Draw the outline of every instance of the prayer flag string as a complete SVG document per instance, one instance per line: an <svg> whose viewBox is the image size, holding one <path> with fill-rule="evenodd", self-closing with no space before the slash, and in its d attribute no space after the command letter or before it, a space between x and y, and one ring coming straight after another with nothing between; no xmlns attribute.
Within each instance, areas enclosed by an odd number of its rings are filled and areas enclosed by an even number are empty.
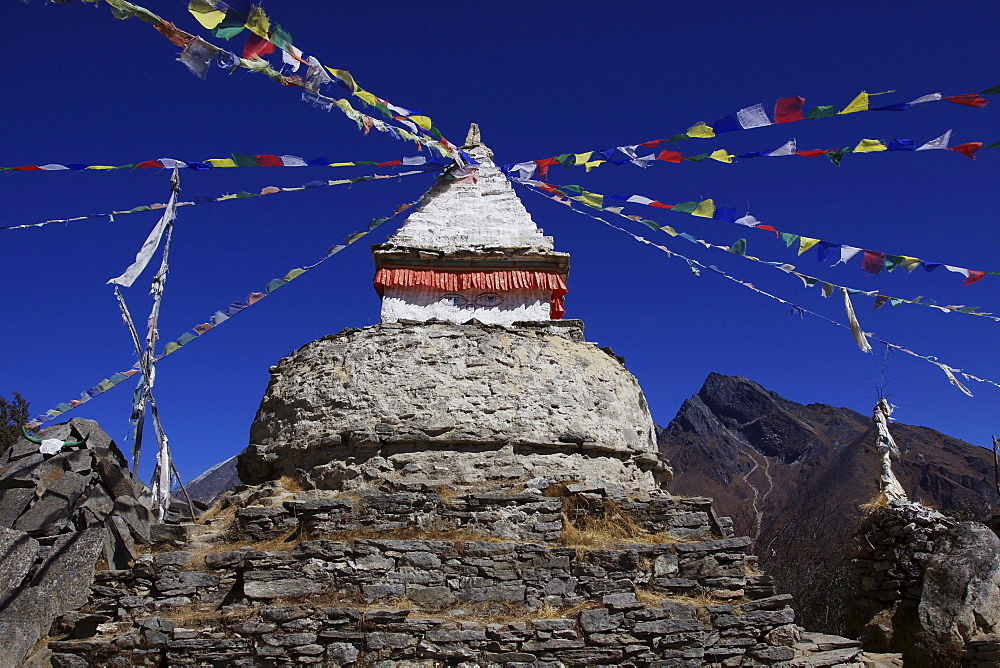
<svg viewBox="0 0 1000 668"><path fill-rule="evenodd" d="M202 161L185 161L168 158L162 158L135 163L113 166L96 164L62 163L32 164L14 167L0 167L1 172L58 171L74 171L95 170L99 171L153 169L191 169L197 171L221 168L252 167L299 167L316 166L335 167L358 166L390 167L427 165L430 169L443 169L452 162L443 158L420 156L404 157L400 159L382 162L372 161L356 161L334 162L324 156L307 160L295 155L253 155L235 153L226 158L212 158Z"/></svg>
<svg viewBox="0 0 1000 668"><path fill-rule="evenodd" d="M320 259L312 264L290 270L283 278L275 278L266 285L263 292L250 292L245 300L238 300L219 310L206 322L197 325L177 339L167 343L161 353L153 358L156 362L171 354L245 310L284 285L317 267L384 224L394 219L401 213L414 206L417 202L409 202L396 208L391 216L375 218L368 222L364 229L353 232L340 243L330 247ZM140 372L141 359L130 369L113 374L96 385L82 392L79 399L59 404L53 408L31 419L26 426L33 428L50 421L100 395Z"/></svg>
<svg viewBox="0 0 1000 668"><path fill-rule="evenodd" d="M833 149L817 149L799 150L795 139L791 139L775 149L768 151L755 151L736 155L723 148L708 153L686 156L676 151L666 150L639 155L641 147L652 149L669 139L653 140L638 144L581 153L568 153L540 160L531 160L502 166L504 173L511 177L547 179L548 169L556 164L568 168L582 166L587 172L606 163L615 165L632 164L644 168L656 162L678 163L710 160L730 164L739 160L766 157L813 157L826 156L834 165L840 165L844 156L850 154L908 151L947 150L975 159L975 155L983 146L983 142L969 142L954 146L948 146L953 130L949 130L940 136L919 145L912 139L893 139L889 140L861 139L856 145ZM1000 140L984 148L1000 148ZM614 158L617 153L625 158Z"/></svg>
<svg viewBox="0 0 1000 668"><path fill-rule="evenodd" d="M224 12L212 33L227 40L248 27L257 39L255 45L247 44L241 58L181 29L142 6L122 0L82 0L94 3L106 2L116 19L137 18L151 25L174 45L183 48L177 59L197 76L204 79L213 61L226 71L232 72L241 67L253 72L259 72L281 85L301 88L303 101L329 112L335 107L355 122L366 135L373 128L401 140L414 141L418 146L429 146L444 156L462 162L465 158L462 152L450 144L433 126L427 117L395 105L360 88L346 70L337 70L323 66L316 57L302 52L292 46L290 36L278 26L269 31L269 20L260 8L254 6L243 21L235 14L227 26L228 12ZM261 57L273 51L278 43L291 54L298 53L293 62L308 64L306 77L284 75ZM363 114L352 107L348 100L328 97L320 93L323 86L336 82L368 105L379 109L389 122ZM201 24L207 27L198 14L215 15L214 0L195 0L192 4L209 11L205 12L191 11Z"/></svg>
<svg viewBox="0 0 1000 668"><path fill-rule="evenodd" d="M762 290L750 283L731 276L714 265L706 265L648 240L614 224L595 214L577 208L572 201L560 199L528 187L533 192L566 205L576 213L592 218L631 237L638 242L657 248L671 258L675 257L685 261L694 275L700 275L701 271L706 269L761 295L791 307L793 313L808 314L832 324L850 331L852 327L800 306ZM863 338L873 340L891 349L899 351L930 363L941 369L951 384L959 388L965 394L972 396L971 392L963 388L954 374L961 374L963 378L993 385L1000 388L1000 383L964 372L939 361L937 357L921 355L907 348L876 337L873 333L861 332Z"/></svg>
<svg viewBox="0 0 1000 668"><path fill-rule="evenodd" d="M412 175L426 173L430 170L414 170L393 174L371 175L349 179L321 181L312 181L297 187L283 187L267 186L257 193L242 192L214 197L195 195L193 201L177 202L176 207L196 205L240 199L252 198L279 193L297 192L313 188L352 184L367 181L399 178ZM0 231L41 227L52 224L73 222L94 219L109 219L109 222L114 222L115 216L161 209L166 206L162 204L151 204L138 206L128 210L114 211L110 213L104 213L92 214L65 219L50 220L34 223L6 226L0 227Z"/></svg>
<svg viewBox="0 0 1000 668"><path fill-rule="evenodd" d="M889 302L893 306L909 304L933 308L945 313L959 313L976 316L999 322L1000 318L990 313L982 312L979 307L960 305L941 306L932 300L924 302L922 297L904 299L880 294L876 291L865 291L829 282L795 271L795 266L786 263L766 261L746 253L746 239L740 239L729 246L713 244L684 232L680 232L668 225L660 225L654 221L624 214L616 207L603 207L578 197L567 197L561 193L554 193L554 199L568 205L572 199L594 209L606 211L630 220L641 223L653 229L662 231L673 237L679 237L709 249L725 251L798 277L807 289L820 284L822 297L830 297L835 290L845 291L848 295L863 295L874 298L873 310L877 310ZM547 189L535 187L537 182L520 181L521 185L538 192Z"/></svg>
<svg viewBox="0 0 1000 668"><path fill-rule="evenodd" d="M731 207L717 207L713 199L668 204L640 194L624 195L606 195L585 190L579 185L556 185L543 181L515 178L521 183L531 185L553 194L559 194L593 207L600 207L618 214L622 207L607 206L613 200L623 203L638 204L758 229L772 233L789 248L794 248L799 256L811 249L816 248L818 260L822 263L835 256L838 261L834 264L846 264L857 255L862 256L862 269L870 273L877 274L883 269L891 273L900 267L910 273L920 266L928 273L943 267L948 271L964 277L963 285L968 286L989 275L1000 275L1000 271L981 271L935 262L928 262L916 257L890 254L780 231L770 225L764 224L748 213L738 218L738 209ZM651 221L644 221L638 216L624 216L648 225Z"/></svg>

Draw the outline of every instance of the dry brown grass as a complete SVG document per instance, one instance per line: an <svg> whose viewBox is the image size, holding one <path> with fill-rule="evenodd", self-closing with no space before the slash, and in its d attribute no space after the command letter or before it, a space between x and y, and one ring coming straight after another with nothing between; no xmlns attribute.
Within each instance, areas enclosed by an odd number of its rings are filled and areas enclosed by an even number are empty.
<svg viewBox="0 0 1000 668"><path fill-rule="evenodd" d="M204 525L208 525L209 521L216 520L212 525L227 531L235 523L235 517L236 507L228 501L228 494L215 502L197 521L198 524Z"/></svg>
<svg viewBox="0 0 1000 668"><path fill-rule="evenodd" d="M886 494L880 491L878 494L869 501L859 506L865 518L879 510L887 508L889 504L889 500Z"/></svg>
<svg viewBox="0 0 1000 668"><path fill-rule="evenodd" d="M305 488L298 479L293 476L285 474L281 476L277 481L287 492L294 493L300 492L305 490Z"/></svg>
<svg viewBox="0 0 1000 668"><path fill-rule="evenodd" d="M745 598L737 599L722 599L703 594L695 596L672 594L636 587L636 599L640 602L650 605L655 605L665 601L681 603L698 607L702 607L726 604L737 605L746 600Z"/></svg>
<svg viewBox="0 0 1000 668"><path fill-rule="evenodd" d="M614 504L606 503L604 518L585 515L579 516L574 522L564 511L563 516L563 530L559 541L566 547L589 548L612 547L624 544L642 544L649 545L682 543L681 540L662 533L655 534L646 531L639 526L632 517L623 512Z"/></svg>
<svg viewBox="0 0 1000 668"><path fill-rule="evenodd" d="M469 542L524 543L529 541L499 538L490 534L461 529L449 529L439 530L416 527L408 527L400 529L380 530L372 528L327 532L320 532L310 535L308 539L322 539L349 542L359 539L423 540L452 542L458 545Z"/></svg>
<svg viewBox="0 0 1000 668"><path fill-rule="evenodd" d="M223 612L212 604L198 603L193 603L188 605L164 609L159 612L159 616L174 622L183 628L199 628L204 629L210 626L223 626L252 620L259 617L260 608L250 608Z"/></svg>

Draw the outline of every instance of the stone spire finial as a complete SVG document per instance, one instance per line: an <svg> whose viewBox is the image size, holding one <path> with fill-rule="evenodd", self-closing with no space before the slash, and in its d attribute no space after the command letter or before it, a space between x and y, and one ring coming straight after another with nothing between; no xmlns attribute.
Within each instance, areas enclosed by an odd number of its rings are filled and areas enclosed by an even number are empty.
<svg viewBox="0 0 1000 668"><path fill-rule="evenodd" d="M464 144L462 148L470 148L481 144L480 130L477 123L471 123Z"/></svg>

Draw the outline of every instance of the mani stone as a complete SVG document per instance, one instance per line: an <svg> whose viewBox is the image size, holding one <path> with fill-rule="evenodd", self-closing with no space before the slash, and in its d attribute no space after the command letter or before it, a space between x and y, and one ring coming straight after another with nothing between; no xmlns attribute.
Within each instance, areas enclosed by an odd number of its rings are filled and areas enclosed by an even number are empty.
<svg viewBox="0 0 1000 668"><path fill-rule="evenodd" d="M393 478L423 479L454 488L477 489L515 486L535 478L617 482L636 492L653 492L670 478L670 470L657 454L653 421L637 381L616 358L585 342L580 320L517 323L509 327L474 322L457 324L434 321L375 325L359 330L352 329L309 343L271 369L271 380L251 428L250 445L238 458L238 472L243 483L257 484L290 474L311 487L342 490L371 488Z"/></svg>

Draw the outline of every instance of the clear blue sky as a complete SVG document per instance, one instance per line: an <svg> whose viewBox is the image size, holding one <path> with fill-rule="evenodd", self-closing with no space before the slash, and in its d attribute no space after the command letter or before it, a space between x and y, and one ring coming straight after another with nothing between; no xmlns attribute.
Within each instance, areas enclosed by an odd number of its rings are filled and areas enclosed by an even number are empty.
<svg viewBox="0 0 1000 668"><path fill-rule="evenodd" d="M343 3L270 0L264 8L305 49L330 66L349 69L365 88L395 103L426 112L449 138L460 143L471 120L479 123L500 164L664 138L754 104L793 94L842 108L860 91L897 90L872 103L902 102L929 93L968 94L1000 83L997 42L988 30L1000 17L996 3L869 2ZM364 138L342 114L318 111L260 75L214 68L203 82L174 60L178 49L140 20L114 21L106 6L5 2L0 18L11 58L3 73L1 165L60 163L123 164L164 157L196 161L238 153L385 161L416 154L410 145L374 132ZM683 263L530 193L521 196L537 222L572 259L566 316L584 319L588 339L614 348L641 381L657 423L666 424L711 371L746 376L790 399L871 410L883 369L883 347L864 356L845 331L777 304L707 272L694 278ZM554 167L550 179L609 194L640 193L672 203L713 197L719 205L739 207L783 231L975 269L998 270L999 150L981 151L976 162L946 150L847 156L838 168L824 158L768 158L737 162L603 166L590 173ZM127 267L158 215L143 214L2 233L0 395L20 391L38 414L134 363L132 348L107 280ZM379 320L368 242L356 245L161 363L156 394L179 469L188 478L245 447L251 421L268 382L268 367L309 340ZM434 181L429 175L179 209L161 324L166 341L291 269L314 261L347 234L419 195ZM681 143L682 152L772 150L794 136L802 148L840 148L864 138L912 138L920 144L954 128L953 143L1000 140L1000 99L981 111L940 101L902 113L866 113L771 127ZM818 264L814 252L798 257L766 233L637 206L633 211L719 244L746 237L751 253L833 282L901 297L921 296L998 311L999 276L962 288L961 277L943 271L868 275L858 259L836 269ZM166 201L167 171L0 173L0 225L11 225ZM897 353L884 368L885 392L899 407L895 417L986 446L994 433L1000 388L970 382L975 398L964 397L930 364ZM986 378L1000 379L996 322L914 306L871 310L870 298L854 301L863 329ZM635 226L636 232L842 322L843 306L780 272ZM372 167L181 171L182 198L369 174ZM67 415L96 419L126 449L132 380ZM219 45L190 16L181 0L147 0L146 7ZM126 295L137 318L148 311L151 267ZM377 244L392 230L369 236ZM227 46L241 50L243 35Z"/></svg>

